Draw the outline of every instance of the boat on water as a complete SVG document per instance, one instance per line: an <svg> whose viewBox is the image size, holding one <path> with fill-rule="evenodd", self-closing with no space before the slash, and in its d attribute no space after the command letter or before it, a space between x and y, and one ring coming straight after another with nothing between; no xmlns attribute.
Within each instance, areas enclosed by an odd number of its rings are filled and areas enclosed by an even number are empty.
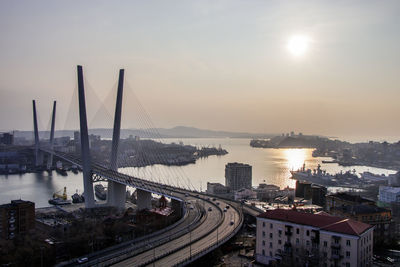
<svg viewBox="0 0 400 267"><path fill-rule="evenodd" d="M306 170L305 165L304 163L302 168L296 171L290 171L291 175L292 173L292 178L298 180L304 180L312 182L317 184L328 185L336 185L335 177L332 175L328 174L325 170L321 170L321 165L320 167L319 163L317 169L311 170L312 169L307 169Z"/></svg>
<svg viewBox="0 0 400 267"><path fill-rule="evenodd" d="M65 168L63 166L61 161L57 161L56 163L56 167L55 169L57 173L63 176L67 176L67 172Z"/></svg>
<svg viewBox="0 0 400 267"><path fill-rule="evenodd" d="M85 201L83 192L82 194L78 194L78 190L77 189L76 193L71 196L72 200L72 203L83 203Z"/></svg>
<svg viewBox="0 0 400 267"><path fill-rule="evenodd" d="M107 196L107 189L101 184L97 184L94 186L95 192L96 197L100 199L101 200L106 200Z"/></svg>
<svg viewBox="0 0 400 267"><path fill-rule="evenodd" d="M71 200L68 200L67 198L66 187L64 187L64 191L62 195L57 192L54 193L52 199L49 199L49 204L56 205L66 205L71 204Z"/></svg>
<svg viewBox="0 0 400 267"><path fill-rule="evenodd" d="M71 200L65 200L61 198L52 198L54 199L50 199L49 202L48 200L49 204L56 205L67 205L71 204Z"/></svg>
<svg viewBox="0 0 400 267"><path fill-rule="evenodd" d="M365 180L367 182L387 182L389 178L390 177L383 174L379 175L380 174L375 174L368 171L364 171L366 172L360 173L361 177L361 179Z"/></svg>

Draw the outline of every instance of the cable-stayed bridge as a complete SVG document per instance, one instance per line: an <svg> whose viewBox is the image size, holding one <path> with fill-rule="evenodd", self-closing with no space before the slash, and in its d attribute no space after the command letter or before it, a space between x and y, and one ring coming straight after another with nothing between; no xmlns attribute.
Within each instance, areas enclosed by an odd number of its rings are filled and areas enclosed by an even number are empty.
<svg viewBox="0 0 400 267"><path fill-rule="evenodd" d="M151 209L151 202L152 194L163 195L171 199L172 208L183 218L173 225L156 233L137 240L130 241L122 245L88 255L88 262L83 265L90 266L94 265L103 266L117 264L124 266L161 265L165 266L182 265L189 263L211 251L225 242L238 232L243 222L243 214L240 204L232 201L220 199L186 188L173 185L161 181L153 181L128 175L118 171L118 152L120 137L124 76L124 70L120 70L119 75L110 160L109 166L93 161L90 154L83 72L82 66L77 66L79 107L80 129L80 156L54 150L54 132L56 103L54 102L49 144L45 146L40 146L35 101L33 101L33 115L35 139L35 165L43 164L43 153L49 153L47 167L52 165L53 156L64 160L81 167L83 171L83 179L85 199L85 208L91 209L97 206L94 199L93 182L100 181L108 181L107 206L124 209L125 205L126 185L136 188L138 209ZM63 266L76 265L75 260L62 264ZM188 208L187 203L191 203Z"/></svg>

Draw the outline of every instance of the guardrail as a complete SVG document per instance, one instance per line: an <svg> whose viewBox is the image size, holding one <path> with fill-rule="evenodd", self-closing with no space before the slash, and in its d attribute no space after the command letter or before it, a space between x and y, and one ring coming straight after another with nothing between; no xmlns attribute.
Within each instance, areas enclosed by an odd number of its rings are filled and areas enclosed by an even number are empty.
<svg viewBox="0 0 400 267"><path fill-rule="evenodd" d="M142 264L138 265L139 266L144 266L153 263L153 262L163 258L176 252L182 249L191 245L191 244L196 242L208 235L215 230L223 223L225 216L225 215L220 208L218 209L221 214L221 219L211 230L204 234L192 240L189 244L185 244L178 247L174 249L164 253ZM210 202L215 206L217 205L213 204L211 201L207 201ZM189 232L188 230L187 233Z"/></svg>
<svg viewBox="0 0 400 267"><path fill-rule="evenodd" d="M232 206L239 214L240 221L238 225L233 232L232 231L229 235L215 243L209 247L204 249L192 256L187 258L179 263L174 266L184 266L196 260L212 251L229 240L235 235L236 235L242 226L244 219L243 215L242 210L238 210L237 208Z"/></svg>
<svg viewBox="0 0 400 267"><path fill-rule="evenodd" d="M132 247L129 248L111 255L108 255L86 264L81 266L108 266L122 261L128 258L134 257L139 254L150 250L156 247L178 238L188 233L188 228L195 228L202 223L203 223L207 216L207 214L204 209L202 209L196 202L196 205L201 211L197 216L193 222L186 227L174 234L151 242L145 242L145 244L142 244L140 248Z"/></svg>

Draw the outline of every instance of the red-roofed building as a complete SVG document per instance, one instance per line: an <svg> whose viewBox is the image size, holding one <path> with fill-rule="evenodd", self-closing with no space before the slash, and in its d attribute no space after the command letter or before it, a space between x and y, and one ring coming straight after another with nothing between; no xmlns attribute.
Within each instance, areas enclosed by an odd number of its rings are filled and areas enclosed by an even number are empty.
<svg viewBox="0 0 400 267"><path fill-rule="evenodd" d="M281 265L294 266L371 266L372 262L373 248L373 226L360 222L349 219L337 217L321 213L317 214L305 213L294 210L275 209L264 213L257 217L256 257L257 261L264 264L268 264L272 261L278 261Z"/></svg>

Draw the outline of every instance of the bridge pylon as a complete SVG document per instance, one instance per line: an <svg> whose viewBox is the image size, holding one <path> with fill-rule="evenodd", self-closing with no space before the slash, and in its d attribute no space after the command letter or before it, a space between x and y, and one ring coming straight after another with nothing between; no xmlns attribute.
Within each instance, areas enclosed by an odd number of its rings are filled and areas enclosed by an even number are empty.
<svg viewBox="0 0 400 267"><path fill-rule="evenodd" d="M53 151L54 147L54 137L55 125L56 107L56 101L54 101L53 104L52 120L51 124L50 141L50 148L49 146L50 151ZM51 170L53 163L53 152L52 152L48 155L47 164L47 169L50 170Z"/></svg>
<svg viewBox="0 0 400 267"><path fill-rule="evenodd" d="M114 171L118 171L118 153L120 137L121 122L122 104L123 95L124 73L124 69L120 69L119 74L118 88L116 102L114 119L113 134L111 152L110 165L110 169ZM122 184L109 180L108 183L108 188L107 205L121 209L125 209L126 189L126 185Z"/></svg>
<svg viewBox="0 0 400 267"><path fill-rule="evenodd" d="M85 206L87 209L95 207L94 197L92 176L91 165L91 160L89 146L89 142L88 131L86 110L85 97L84 87L83 72L82 66L78 65L77 67L78 85L79 108L80 126L81 148L82 163L83 175L84 188Z"/></svg>
<svg viewBox="0 0 400 267"><path fill-rule="evenodd" d="M40 142L39 137L38 126L37 117L36 104L35 100L32 100L33 108L33 113L34 131L35 149L35 166L37 167L43 165L43 155L40 151Z"/></svg>

